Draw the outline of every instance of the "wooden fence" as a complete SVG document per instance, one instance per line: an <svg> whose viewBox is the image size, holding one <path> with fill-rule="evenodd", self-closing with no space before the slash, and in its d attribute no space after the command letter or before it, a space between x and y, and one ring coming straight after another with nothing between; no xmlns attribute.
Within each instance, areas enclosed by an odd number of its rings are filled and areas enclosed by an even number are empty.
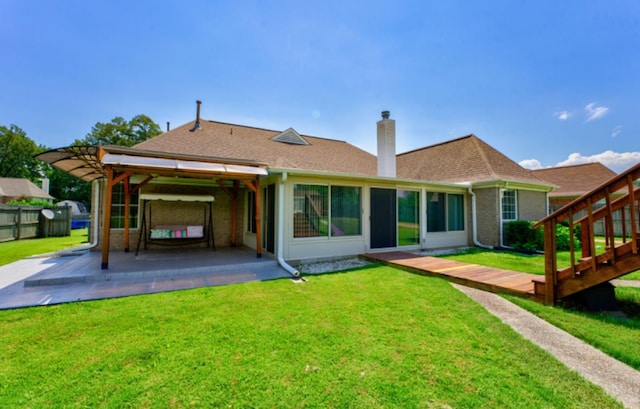
<svg viewBox="0 0 640 409"><path fill-rule="evenodd" d="M0 241L18 240L23 239L41 237L52 237L69 236L71 229L71 207L46 207L53 215L52 219L47 218L43 213L43 207L31 206L20 206L0 205Z"/></svg>

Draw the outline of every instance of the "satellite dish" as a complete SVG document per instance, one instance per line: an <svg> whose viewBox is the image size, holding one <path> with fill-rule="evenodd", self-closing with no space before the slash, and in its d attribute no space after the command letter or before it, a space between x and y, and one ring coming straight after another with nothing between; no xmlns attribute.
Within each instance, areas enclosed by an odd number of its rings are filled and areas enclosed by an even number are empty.
<svg viewBox="0 0 640 409"><path fill-rule="evenodd" d="M43 209L42 208L41 213L46 219L52 220L53 219L55 215L53 211L49 209Z"/></svg>

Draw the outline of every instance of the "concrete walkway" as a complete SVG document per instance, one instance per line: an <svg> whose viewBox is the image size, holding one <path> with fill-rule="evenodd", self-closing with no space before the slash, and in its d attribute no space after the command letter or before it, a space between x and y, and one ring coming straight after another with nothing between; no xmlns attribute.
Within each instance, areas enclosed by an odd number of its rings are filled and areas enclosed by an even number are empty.
<svg viewBox="0 0 640 409"><path fill-rule="evenodd" d="M517 332L527 339L546 350L571 369L577 372L593 383L600 386L610 395L621 402L626 407L632 409L640 409L640 372L604 353L495 294L480 290L462 286L457 284L451 284L456 288L483 306L491 313L513 328Z"/></svg>

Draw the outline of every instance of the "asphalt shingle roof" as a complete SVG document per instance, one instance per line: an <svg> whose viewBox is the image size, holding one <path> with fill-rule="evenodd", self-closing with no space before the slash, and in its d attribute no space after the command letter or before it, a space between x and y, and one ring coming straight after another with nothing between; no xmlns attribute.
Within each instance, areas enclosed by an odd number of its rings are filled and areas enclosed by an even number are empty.
<svg viewBox="0 0 640 409"><path fill-rule="evenodd" d="M19 197L49 199L53 199L53 197L48 194L27 179L17 178L0 178L0 196L11 197Z"/></svg>
<svg viewBox="0 0 640 409"><path fill-rule="evenodd" d="M592 163L540 169L532 171L536 176L553 184L558 186L555 190L549 193L549 197L567 197L580 196L591 191L616 175L616 173L599 162Z"/></svg>
<svg viewBox="0 0 640 409"><path fill-rule="evenodd" d="M433 181L457 183L464 182L475 182L497 180L515 181L547 185L548 184L476 136L472 134L445 142L403 153L397 156L397 175L402 178L419 179Z"/></svg>
<svg viewBox="0 0 640 409"><path fill-rule="evenodd" d="M276 168L358 174L372 176L376 174L377 160L375 156L344 141L301 135L308 145L287 143L271 140L283 132L207 120L200 120L200 130L190 131L194 126L195 121L186 124L138 144L134 148L143 150L221 158L256 161L268 164L269 167Z"/></svg>

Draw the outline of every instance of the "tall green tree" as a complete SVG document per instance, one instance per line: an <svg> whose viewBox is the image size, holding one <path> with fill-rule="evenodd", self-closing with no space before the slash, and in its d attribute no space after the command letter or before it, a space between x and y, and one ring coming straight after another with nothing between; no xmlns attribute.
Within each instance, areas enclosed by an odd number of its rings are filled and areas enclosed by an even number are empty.
<svg viewBox="0 0 640 409"><path fill-rule="evenodd" d="M36 143L27 136L26 132L17 126L12 124L8 128L4 126L0 126L0 177L25 178L35 182L43 176L43 163L33 158L33 156L42 151L43 147L38 147Z"/></svg>
<svg viewBox="0 0 640 409"><path fill-rule="evenodd" d="M99 122L94 125L91 130L84 138L74 140L73 146L101 146L112 145L129 147L151 138L161 133L161 127L147 116L142 114L134 117L128 121L121 117L117 117L106 123ZM52 168L47 174L50 180L50 194L59 199L65 199L79 201L90 207L91 189L90 184L72 176L56 168Z"/></svg>
<svg viewBox="0 0 640 409"><path fill-rule="evenodd" d="M82 139L74 141L74 145L104 146L109 145L124 146L129 147L151 138L161 133L161 127L147 116L142 114L134 117L129 121L121 117L116 117L107 123L98 122L92 128L91 132Z"/></svg>

